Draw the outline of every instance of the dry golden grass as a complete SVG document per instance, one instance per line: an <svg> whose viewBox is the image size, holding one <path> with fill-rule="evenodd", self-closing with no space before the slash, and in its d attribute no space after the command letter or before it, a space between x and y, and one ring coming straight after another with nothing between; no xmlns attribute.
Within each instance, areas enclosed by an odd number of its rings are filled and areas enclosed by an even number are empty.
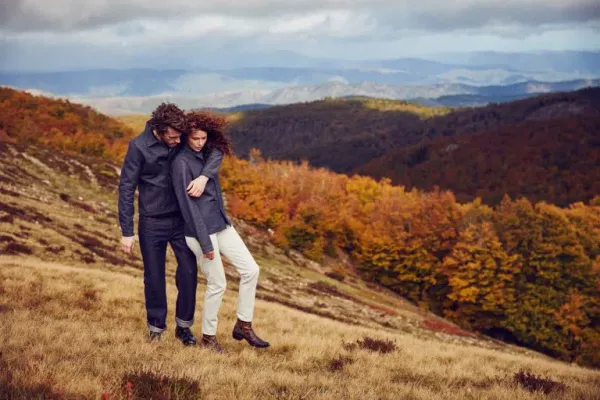
<svg viewBox="0 0 600 400"><path fill-rule="evenodd" d="M29 398L33 394L94 398L107 394L111 398L125 398L143 394L143 372L171 379L171 398L221 398L392 399L537 399L597 399L600 392L600 373L536 356L512 355L493 350L423 339L410 335L352 326L296 311L276 304L258 301L254 325L258 333L273 343L270 349L258 350L233 340L230 335L235 316L236 292L228 290L220 314L219 339L227 353L222 355L198 348L184 348L173 336L173 310L169 312L170 326L161 342L154 344L145 343L142 271L124 267L127 271L120 272L72 267L21 257L0 257L0 323L1 363L6 369L0 388L16 398ZM529 392L513 384L512 378L522 368L568 385L565 392L547 395ZM357 341L365 336L394 341L397 349L388 355L343 345ZM168 286L169 304L173 306L176 290L171 279ZM197 309L201 310L204 287L200 286Z"/></svg>

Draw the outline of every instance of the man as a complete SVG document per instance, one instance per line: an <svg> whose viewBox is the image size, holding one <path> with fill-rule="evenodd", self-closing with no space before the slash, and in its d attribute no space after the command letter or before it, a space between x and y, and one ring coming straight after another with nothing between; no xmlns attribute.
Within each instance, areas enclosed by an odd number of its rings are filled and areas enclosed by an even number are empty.
<svg viewBox="0 0 600 400"><path fill-rule="evenodd" d="M159 339L166 328L167 309L165 267L167 243L171 245L177 260L176 283L178 290L176 305L176 336L185 346L196 345L196 339L190 329L194 321L197 281L197 269L196 258L186 243L184 235L184 223L174 193L170 175L170 164L179 150L182 136L187 130L186 116L183 111L173 104L163 103L152 112L152 117L147 123L144 131L130 142L122 169L119 187L119 220L123 236L121 242L122 251L131 254L134 244L134 193L139 187L139 233L140 245L144 266L145 301L149 334L149 341ZM212 152L200 176L190 183L187 191L190 196L197 197L201 195L208 179L216 177L222 158L222 152Z"/></svg>

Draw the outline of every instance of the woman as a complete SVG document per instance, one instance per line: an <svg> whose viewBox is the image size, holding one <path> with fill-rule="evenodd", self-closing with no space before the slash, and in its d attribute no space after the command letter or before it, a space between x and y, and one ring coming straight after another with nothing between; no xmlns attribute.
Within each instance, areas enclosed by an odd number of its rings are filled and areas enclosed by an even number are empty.
<svg viewBox="0 0 600 400"><path fill-rule="evenodd" d="M231 223L225 212L218 175L210 176L202 195L198 198L190 197L186 190L193 177L199 175L209 154L216 151L221 157L231 153L231 145L222 132L226 123L224 119L202 112L188 113L189 132L185 146L172 163L171 174L176 196L185 221L185 229L186 243L195 254L202 271L207 279L207 284L202 317L202 336L201 344L218 352L224 352L216 338L218 313L226 286L226 279L221 254L227 257L241 275L237 312L238 319L233 329L233 338L237 340L245 339L252 346L262 348L268 347L269 343L261 339L254 333L251 323L253 316L256 289L259 273L259 267Z"/></svg>

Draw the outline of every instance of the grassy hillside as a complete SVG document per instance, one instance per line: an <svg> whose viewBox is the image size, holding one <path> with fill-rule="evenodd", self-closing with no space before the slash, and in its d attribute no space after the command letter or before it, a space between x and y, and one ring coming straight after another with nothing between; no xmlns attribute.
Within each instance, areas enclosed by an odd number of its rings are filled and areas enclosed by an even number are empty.
<svg viewBox="0 0 600 400"><path fill-rule="evenodd" d="M144 343L143 275L138 251L131 258L118 251L119 232L114 214L116 174L115 166L105 161L32 146L21 146L0 142L0 152L10 156L0 158L0 311L2 349L0 356L0 398L20 399L41 398L225 398L391 398L486 398L537 399L541 394L529 392L536 380L514 377L522 369L557 383L548 385L549 398L593 399L600 387L600 373L555 361L535 352L512 346L463 330L449 322L416 307L391 292L367 284L349 272L342 282L324 274L323 267L294 252L285 252L271 244L266 231L235 221L261 266L255 327L274 346L261 352L232 340L229 332L234 322L238 276L230 265L225 266L230 284L221 313L219 339L228 353L221 356L202 349L184 349L172 334L173 323L161 344ZM171 322L175 295L173 254L169 253L167 271ZM204 285L200 283L197 310L201 310Z"/></svg>
<svg viewBox="0 0 600 400"><path fill-rule="evenodd" d="M600 89L594 88L575 92L550 94L523 100L471 109L430 108L399 101L352 98L344 100L328 100L246 112L232 123L230 131L237 154L246 158L252 148L259 148L265 158L299 160L307 160L312 166L325 167L337 172L366 174L377 178L388 177L395 184L429 190L434 184L459 194L461 201L470 201L479 195L487 204L497 204L504 195L525 196L531 201L542 200L558 204L589 200L598 193L594 185L598 178L598 125L600 118ZM444 152L448 145L452 151Z"/></svg>
<svg viewBox="0 0 600 400"><path fill-rule="evenodd" d="M231 339L229 331L234 323L236 301L232 290L225 297L221 313L219 338L227 354L218 355L206 350L185 348L174 338L170 328L161 343L149 344L144 341L144 317L142 276L138 271L125 268L118 271L85 268L64 263L52 263L30 258L0 256L0 273L3 295L0 299L3 328L0 333L3 345L0 360L0 397L12 399L50 398L79 398L144 399L150 398L197 399L277 399L292 398L315 399L467 399L595 399L600 390L600 373L546 359L537 355L520 355L442 339L445 335L429 338L395 331L359 327L300 312L274 303L258 301L255 323L257 330L273 344L267 351L258 351ZM538 376L558 383L542 386L550 395L530 391L537 387L532 379L514 379L521 369L532 371ZM174 304L175 285L171 277L168 289L170 304Z"/></svg>

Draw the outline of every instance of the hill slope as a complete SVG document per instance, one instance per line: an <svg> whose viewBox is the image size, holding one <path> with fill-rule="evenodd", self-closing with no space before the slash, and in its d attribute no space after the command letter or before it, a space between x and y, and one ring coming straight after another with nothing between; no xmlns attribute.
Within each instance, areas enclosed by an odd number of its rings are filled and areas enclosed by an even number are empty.
<svg viewBox="0 0 600 400"><path fill-rule="evenodd" d="M388 148L415 143L422 138L426 118L449 113L449 109L436 109L399 101L354 97L346 99L332 99L308 103L272 107L265 110L254 110L243 113L241 118L235 120L228 129L237 155L243 157L247 157L251 148L259 148L265 158L298 160L307 159L312 166L327 167L337 172L348 172L352 169L384 154Z"/></svg>
<svg viewBox="0 0 600 400"><path fill-rule="evenodd" d="M563 206L580 201L588 201L600 192L600 118L581 117L559 119L551 121L528 121L479 133L438 137L411 147L393 149L383 156L357 168L353 172L378 178L387 177L395 184L427 190L437 187L453 190L459 202L468 202L479 196L487 203L498 204L506 194L514 198L523 196L533 201L549 201Z"/></svg>
<svg viewBox="0 0 600 400"><path fill-rule="evenodd" d="M376 178L389 177L393 183L428 190L434 185L457 192L464 202L480 195L485 202L496 204L506 193L516 196L524 195L533 201L544 200L559 204L589 200L598 192L596 187L600 112L600 89L587 89L575 92L544 95L536 98L473 109L439 109L416 106L409 103L360 99L334 100L278 107L245 113L233 123L230 129L235 151L245 158L251 148L259 148L265 158L307 160L311 165L326 167L338 172L367 174ZM446 146L451 146L453 151L444 153Z"/></svg>
<svg viewBox="0 0 600 400"><path fill-rule="evenodd" d="M0 159L0 225L4 233L0 238L1 254L31 256L48 261L116 270L121 267L142 269L141 256L130 257L117 250L120 236L115 209L118 178L118 168L109 162L34 146L23 146L0 142L0 153L7 156ZM313 313L360 325L379 327L386 326L409 331L422 332L420 326L425 317L438 319L434 316L423 314L415 307L400 297L373 287L369 288L357 276L349 277L350 284L344 284L326 276L322 267L293 251L289 254L271 244L267 233L236 219L238 229L248 237L249 246L256 252L258 259L268 259L269 264L263 269L259 296ZM331 303L325 302L315 307L316 296L324 295L331 294ZM175 260L169 256L169 269L174 270ZM290 301L290 292L296 292L296 297ZM408 319L402 318L403 314L410 315ZM464 331L466 336L474 336Z"/></svg>
<svg viewBox="0 0 600 400"><path fill-rule="evenodd" d="M550 398L573 399L594 399L600 388L600 373L557 362L539 354L466 332L439 318L422 311L388 291L369 287L351 275L342 282L324 276L316 265L298 255L288 255L270 244L266 234L241 222L236 223L262 267L255 323L256 329L274 345L265 352L231 340L229 333L235 317L237 275L227 266L229 285L221 313L219 339L228 353L220 356L205 350L183 348L169 329L163 342L152 345L144 342L143 274L138 254L128 258L118 251L119 234L114 215L116 172L111 163L31 146L0 144L0 193L0 293L0 340L3 344L0 356L0 397L13 399L78 397L141 398L157 397L190 398L377 398L462 399L466 397L526 399L540 398L526 389L527 379L515 380L514 374L523 368L566 385L566 389L550 388ZM174 257L170 252L168 261L169 303L174 305ZM203 284L199 288L197 310L202 308Z"/></svg>
<svg viewBox="0 0 600 400"><path fill-rule="evenodd" d="M32 144L37 143L98 157L115 157L120 158L125 154L128 139L134 136L134 132L126 126L103 114L99 113L88 106L72 103L67 100L59 99L52 99L42 96L34 96L27 93L4 87L0 87L0 140L6 141Z"/></svg>

